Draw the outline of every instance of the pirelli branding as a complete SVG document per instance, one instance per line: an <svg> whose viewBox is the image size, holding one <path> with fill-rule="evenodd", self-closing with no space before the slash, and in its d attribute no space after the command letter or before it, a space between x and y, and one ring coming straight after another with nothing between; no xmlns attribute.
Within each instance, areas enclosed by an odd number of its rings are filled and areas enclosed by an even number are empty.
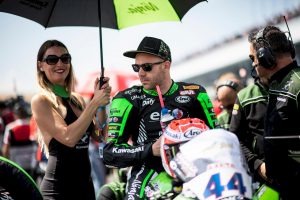
<svg viewBox="0 0 300 200"><path fill-rule="evenodd" d="M191 85L187 86L183 86L184 89L187 90L196 90L200 88L200 86L198 85Z"/></svg>

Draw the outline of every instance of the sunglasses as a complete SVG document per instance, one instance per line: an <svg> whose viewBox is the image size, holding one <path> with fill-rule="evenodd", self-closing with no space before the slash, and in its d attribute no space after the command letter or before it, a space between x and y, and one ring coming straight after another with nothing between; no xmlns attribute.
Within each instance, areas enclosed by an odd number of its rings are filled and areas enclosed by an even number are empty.
<svg viewBox="0 0 300 200"><path fill-rule="evenodd" d="M139 71L141 67L144 71L149 72L152 70L153 65L163 64L162 63L166 61L161 61L159 62L153 63L149 63L139 64L141 65L137 64L132 64L132 69L133 67L134 72L139 72Z"/></svg>
<svg viewBox="0 0 300 200"><path fill-rule="evenodd" d="M58 63L59 59L60 59L63 64L70 64L71 60L71 55L69 53L65 53L67 54L64 54L59 57L55 55L49 55L41 61L44 62L45 62L49 65L54 65Z"/></svg>

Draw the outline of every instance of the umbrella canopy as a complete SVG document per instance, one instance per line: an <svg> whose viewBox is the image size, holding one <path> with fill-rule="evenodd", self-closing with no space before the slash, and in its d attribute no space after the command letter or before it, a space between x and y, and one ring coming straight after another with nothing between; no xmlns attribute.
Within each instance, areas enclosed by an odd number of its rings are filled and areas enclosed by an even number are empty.
<svg viewBox="0 0 300 200"><path fill-rule="evenodd" d="M194 6L205 0L190 0L186 1L180 0L0 0L0 12L5 12L27 18L36 22L47 28L48 27L71 26L92 26L99 27L101 68L101 77L103 77L104 71L103 63L102 40L102 36L101 27L120 29L146 23L164 21L180 21L187 12Z"/></svg>
<svg viewBox="0 0 300 200"><path fill-rule="evenodd" d="M119 91L121 91L134 85L140 84L139 78L138 77L136 73L131 73L127 71L114 70L110 69L106 70L106 74L109 78L110 76L110 81L109 81L112 88L111 96L113 96ZM81 94L84 98L88 100L89 99L93 96L94 92L94 82L97 77L99 77L99 72L93 72L86 76L84 80L78 82L75 88L75 91Z"/></svg>
<svg viewBox="0 0 300 200"><path fill-rule="evenodd" d="M190 0L186 1L178 0L41 0L37 1L33 0L0 0L0 12L6 12L30 19L40 24L45 27L74 26L85 26L104 27L116 29L120 29L146 23L164 21L180 21L186 13L194 6L205 0ZM99 24L99 17L103 20Z"/></svg>

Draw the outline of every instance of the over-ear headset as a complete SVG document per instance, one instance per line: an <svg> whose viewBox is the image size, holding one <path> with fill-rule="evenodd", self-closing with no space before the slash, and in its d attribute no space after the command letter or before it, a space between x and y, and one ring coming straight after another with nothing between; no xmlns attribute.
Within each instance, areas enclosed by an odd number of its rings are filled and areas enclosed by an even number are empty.
<svg viewBox="0 0 300 200"><path fill-rule="evenodd" d="M270 68L276 65L276 59L269 43L264 37L264 34L265 28L263 28L257 33L256 38L256 42L257 44L261 44L262 48L261 46L257 51L256 54L259 64L260 65L265 68Z"/></svg>
<svg viewBox="0 0 300 200"><path fill-rule="evenodd" d="M231 88L236 91L238 91L239 87L239 84L235 82L230 80L227 80L225 81L219 85L217 87L217 92L219 88L223 86L226 86Z"/></svg>
<svg viewBox="0 0 300 200"><path fill-rule="evenodd" d="M264 37L265 28L263 28L257 33L256 38L256 43L260 44L261 47L258 49L256 54L257 56L258 61L260 65L266 68L270 68L276 65L276 59L272 50L271 46L267 40ZM287 37L288 43L289 52L291 53L291 57L294 59L296 55L296 53L295 49L291 35L285 16L282 17L284 18L288 31L289 37Z"/></svg>

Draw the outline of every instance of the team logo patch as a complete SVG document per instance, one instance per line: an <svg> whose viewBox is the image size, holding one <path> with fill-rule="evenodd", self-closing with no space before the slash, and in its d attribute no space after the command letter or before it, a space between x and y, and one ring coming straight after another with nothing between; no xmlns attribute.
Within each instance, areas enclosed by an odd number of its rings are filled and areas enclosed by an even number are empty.
<svg viewBox="0 0 300 200"><path fill-rule="evenodd" d="M120 110L116 108L112 108L111 110L110 108L110 115L119 114L121 111Z"/></svg>
<svg viewBox="0 0 300 200"><path fill-rule="evenodd" d="M137 93L141 92L141 89L133 88L127 91L125 91L125 94L132 95L132 93Z"/></svg>
<svg viewBox="0 0 300 200"><path fill-rule="evenodd" d="M111 117L108 119L108 123L112 123L111 122L115 123L122 120L121 119L120 117Z"/></svg>
<svg viewBox="0 0 300 200"><path fill-rule="evenodd" d="M200 86L196 85L192 85L188 86L183 86L184 89L191 90L195 90L200 88Z"/></svg>
<svg viewBox="0 0 300 200"><path fill-rule="evenodd" d="M154 105L152 104L156 101L152 98L148 98L144 100L143 99L142 105L143 107L149 105Z"/></svg>
<svg viewBox="0 0 300 200"><path fill-rule="evenodd" d="M237 115L238 114L239 106L238 104L234 104L232 112L232 115Z"/></svg>
<svg viewBox="0 0 300 200"><path fill-rule="evenodd" d="M119 121L117 117L113 117L112 121L116 123L117 122Z"/></svg>
<svg viewBox="0 0 300 200"><path fill-rule="evenodd" d="M108 132L108 138L117 138L117 136L118 134L114 132Z"/></svg>
<svg viewBox="0 0 300 200"><path fill-rule="evenodd" d="M196 93L192 90L186 90L182 91L179 91L180 95L193 95Z"/></svg>
<svg viewBox="0 0 300 200"><path fill-rule="evenodd" d="M131 100L139 99L143 99L147 96L145 95L133 95L131 98Z"/></svg>
<svg viewBox="0 0 300 200"><path fill-rule="evenodd" d="M287 101L286 97L277 97L277 101L283 102L286 103Z"/></svg>
<svg viewBox="0 0 300 200"><path fill-rule="evenodd" d="M232 113L232 115L237 115L238 113L238 111L237 110L233 110Z"/></svg>
<svg viewBox="0 0 300 200"><path fill-rule="evenodd" d="M153 121L159 121L160 119L160 113L158 112L153 112L152 114L151 112L150 119Z"/></svg>
<svg viewBox="0 0 300 200"><path fill-rule="evenodd" d="M202 131L197 129L192 129L184 133L184 136L187 138L191 138L195 137L195 136L200 134Z"/></svg>
<svg viewBox="0 0 300 200"><path fill-rule="evenodd" d="M239 109L239 105L238 104L234 104L233 109L234 110L238 110Z"/></svg>
<svg viewBox="0 0 300 200"><path fill-rule="evenodd" d="M191 98L188 96L179 96L175 98L175 101L178 103L186 103L190 102Z"/></svg>
<svg viewBox="0 0 300 200"><path fill-rule="evenodd" d="M121 128L119 126L109 125L108 130L119 130Z"/></svg>
<svg viewBox="0 0 300 200"><path fill-rule="evenodd" d="M289 81L287 81L286 85L281 89L288 91L291 85L292 83L293 85L293 81L291 80Z"/></svg>

